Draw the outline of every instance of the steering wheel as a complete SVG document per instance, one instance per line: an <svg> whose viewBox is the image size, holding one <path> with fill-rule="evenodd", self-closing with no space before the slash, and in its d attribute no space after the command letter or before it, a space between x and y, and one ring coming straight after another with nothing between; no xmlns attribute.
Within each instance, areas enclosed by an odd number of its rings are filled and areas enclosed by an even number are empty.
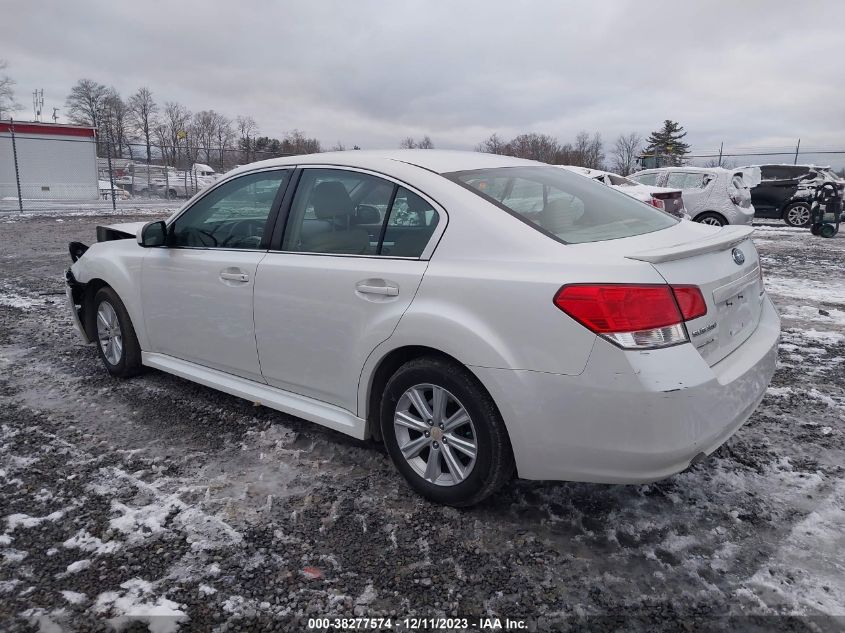
<svg viewBox="0 0 845 633"><path fill-rule="evenodd" d="M254 219L245 219L236 221L231 224L227 235L220 244L222 247L231 246L230 242L234 242L234 245L249 248L257 248L260 243L263 232L264 222ZM246 227L242 232L239 227Z"/></svg>

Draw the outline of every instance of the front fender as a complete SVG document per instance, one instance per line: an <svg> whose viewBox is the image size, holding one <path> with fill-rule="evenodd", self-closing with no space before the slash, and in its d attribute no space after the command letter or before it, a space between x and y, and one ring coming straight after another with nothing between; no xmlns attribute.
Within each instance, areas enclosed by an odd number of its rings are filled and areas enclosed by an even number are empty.
<svg viewBox="0 0 845 633"><path fill-rule="evenodd" d="M143 311L140 295L141 268L145 251L133 238L94 243L80 259L73 264L70 269L77 281L86 285L96 280L100 280L114 289L124 304L129 314L142 350L149 349L147 333L144 326Z"/></svg>

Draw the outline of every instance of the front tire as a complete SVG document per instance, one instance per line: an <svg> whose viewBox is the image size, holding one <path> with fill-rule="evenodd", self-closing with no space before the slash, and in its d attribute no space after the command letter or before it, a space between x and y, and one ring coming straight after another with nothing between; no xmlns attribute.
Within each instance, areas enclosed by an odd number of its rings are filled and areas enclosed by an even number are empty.
<svg viewBox="0 0 845 633"><path fill-rule="evenodd" d="M448 360L432 357L425 357L410 361L398 369L388 382L382 399L380 414L382 436L393 463L415 491L434 502L455 506L474 505L494 493L514 475L514 462L510 443L504 423L493 400L476 378L465 368Z"/></svg>
<svg viewBox="0 0 845 633"><path fill-rule="evenodd" d="M94 330L96 335L98 353L104 365L111 375L121 378L129 378L141 372L141 350L129 315L123 303L113 289L106 286L97 291L94 298L93 307Z"/></svg>
<svg viewBox="0 0 845 633"><path fill-rule="evenodd" d="M805 202L801 202L797 203L793 203L784 211L783 218L787 225L799 228L803 228L809 225L811 221L811 214L810 205Z"/></svg>

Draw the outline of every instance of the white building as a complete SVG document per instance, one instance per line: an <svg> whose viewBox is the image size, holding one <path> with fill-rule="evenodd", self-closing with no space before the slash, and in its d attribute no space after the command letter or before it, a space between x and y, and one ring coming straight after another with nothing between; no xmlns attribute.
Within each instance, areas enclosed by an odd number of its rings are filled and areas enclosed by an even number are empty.
<svg viewBox="0 0 845 633"><path fill-rule="evenodd" d="M83 126L27 122L14 122L15 141L22 198L29 199L95 200L99 197L96 148L96 129ZM0 198L18 198L10 121L0 121Z"/></svg>

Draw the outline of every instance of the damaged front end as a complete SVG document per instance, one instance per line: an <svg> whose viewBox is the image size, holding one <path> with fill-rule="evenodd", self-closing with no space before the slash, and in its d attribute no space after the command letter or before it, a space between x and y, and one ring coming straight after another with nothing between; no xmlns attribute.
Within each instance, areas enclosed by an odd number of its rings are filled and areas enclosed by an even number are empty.
<svg viewBox="0 0 845 633"><path fill-rule="evenodd" d="M84 324L85 317L84 313L86 284L79 282L75 277L70 267L65 273L66 290L65 290L68 303L74 323L84 342L88 344L92 342L85 329ZM84 250L74 259L73 244L80 244L75 242L71 244L71 257L76 261L84 254Z"/></svg>

